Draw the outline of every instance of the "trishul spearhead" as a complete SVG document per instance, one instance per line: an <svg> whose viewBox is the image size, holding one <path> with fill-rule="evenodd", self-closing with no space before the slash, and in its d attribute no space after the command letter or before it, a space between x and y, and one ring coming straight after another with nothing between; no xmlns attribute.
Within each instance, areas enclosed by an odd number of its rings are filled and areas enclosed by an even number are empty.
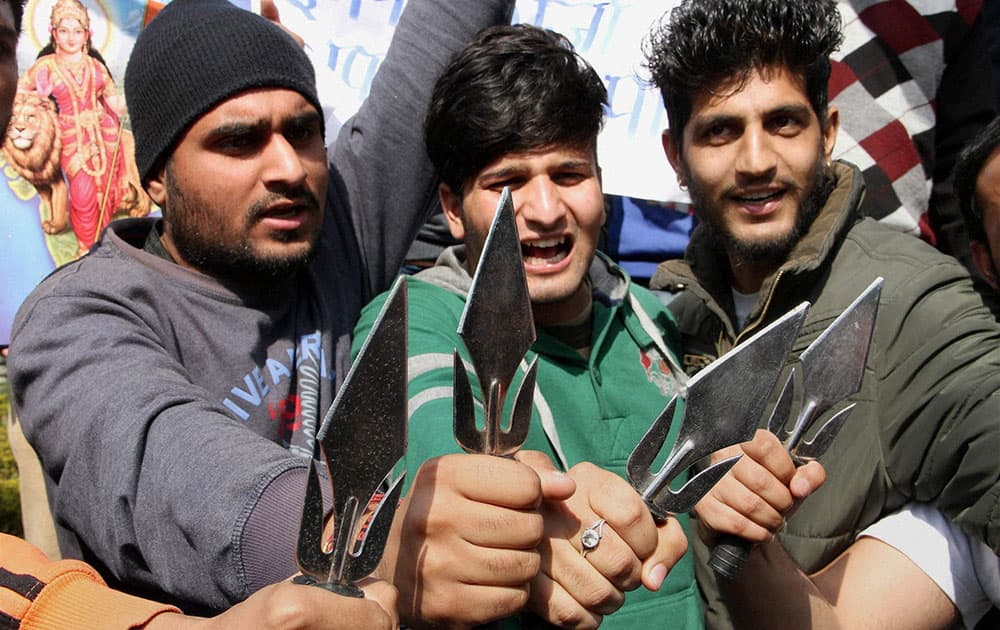
<svg viewBox="0 0 1000 630"><path fill-rule="evenodd" d="M679 403L677 395L670 401L634 449L627 462L627 476L656 518L664 519L671 513L688 512L738 461L739 455L713 464L690 479L678 490L671 489L669 483L699 460L720 449L752 439L770 395L783 369L787 357L808 309L808 303L803 303L696 374L687 384L686 400ZM676 442L662 467L654 474L651 465L663 446L679 404L684 408Z"/></svg>
<svg viewBox="0 0 1000 630"><path fill-rule="evenodd" d="M345 595L361 596L363 592L354 583L372 573L381 559L399 497L403 475L391 481L390 474L405 452L407 440L407 297L405 278L399 278L318 432L318 447L323 455L333 492L334 541L331 552L323 550L324 511L319 477L314 466L310 467L297 549L297 562L304 576L298 581L318 585ZM381 488L386 490L369 519L366 532L359 538L358 531L366 510Z"/></svg>
<svg viewBox="0 0 1000 630"><path fill-rule="evenodd" d="M529 430L535 382L537 358L532 361L517 392L509 428L501 430L502 411L509 388L518 367L536 338L532 311L523 264L513 205L509 189L504 188L478 263L458 330L467 348L481 387L484 403L484 429L478 429L475 416L475 405L470 383L463 362L456 348L454 355L454 431L457 442L466 452L510 456L522 446Z"/></svg>
<svg viewBox="0 0 1000 630"><path fill-rule="evenodd" d="M782 441L797 466L817 458L826 452L845 423L855 405L851 402L826 415L860 389L875 324L883 279L878 277L799 355L798 368L790 371L768 422L768 429ZM735 536L723 536L713 549L708 565L719 574L731 580L739 575L750 553L751 543ZM803 403L797 414L792 414L795 383L799 385ZM824 416L824 421L818 429L814 428Z"/></svg>

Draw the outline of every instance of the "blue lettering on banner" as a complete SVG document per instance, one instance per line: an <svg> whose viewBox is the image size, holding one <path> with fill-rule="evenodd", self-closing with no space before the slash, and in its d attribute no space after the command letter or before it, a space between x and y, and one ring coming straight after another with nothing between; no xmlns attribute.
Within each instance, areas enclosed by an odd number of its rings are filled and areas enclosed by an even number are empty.
<svg viewBox="0 0 1000 630"><path fill-rule="evenodd" d="M529 22L535 26L550 28L566 35L578 52L585 55L592 52L599 33L604 32L597 50L604 51L608 47L624 9L623 3L619 0L594 1L589 8L578 0L537 0L534 17L530 20L523 20L519 14L519 10L515 8L513 23ZM558 12L564 8L568 9L573 18L582 22L581 26L573 27L568 24L566 19L567 11ZM549 12L550 8L561 15L554 17Z"/></svg>
<svg viewBox="0 0 1000 630"><path fill-rule="evenodd" d="M312 0L305 2L299 0L286 0L292 5L296 7L311 21L316 22L316 17L311 11L316 8L316 0Z"/></svg>
<svg viewBox="0 0 1000 630"><path fill-rule="evenodd" d="M382 57L371 53L361 46L355 46L345 49L329 41L328 67L333 71L339 73L343 82L349 87L358 91L362 94L368 93Z"/></svg>
<svg viewBox="0 0 1000 630"><path fill-rule="evenodd" d="M393 0L393 6L390 13L388 24L392 27L396 26L406 0ZM366 4L370 6L372 5L364 0L352 0L349 12L350 19L359 20L361 17L361 7ZM379 1L386 1L384 0L376 0Z"/></svg>
<svg viewBox="0 0 1000 630"><path fill-rule="evenodd" d="M405 0L395 0L390 17L390 25L394 27L397 25L405 2Z"/></svg>
<svg viewBox="0 0 1000 630"><path fill-rule="evenodd" d="M641 130L643 134L648 133L658 135L666 125L666 111L657 91L649 90L633 76L629 77L604 75L608 91L608 104L607 113L609 120L628 116L627 134L633 137L639 133L644 117L648 119L648 125Z"/></svg>
<svg viewBox="0 0 1000 630"><path fill-rule="evenodd" d="M589 51L592 46L602 19L604 12L604 5L599 5L595 7L595 11L589 28L584 31L579 29L575 29L577 33L578 37L582 38L582 42L578 47L583 51ZM611 28L613 29L613 24Z"/></svg>
<svg viewBox="0 0 1000 630"><path fill-rule="evenodd" d="M605 75L603 79L607 82L608 90L608 118L619 118L623 116L628 116L628 135L633 137L637 134L644 115L651 115L649 124L641 133L659 134L667 124L667 113L657 92L646 89L636 81L635 77L620 77Z"/></svg>

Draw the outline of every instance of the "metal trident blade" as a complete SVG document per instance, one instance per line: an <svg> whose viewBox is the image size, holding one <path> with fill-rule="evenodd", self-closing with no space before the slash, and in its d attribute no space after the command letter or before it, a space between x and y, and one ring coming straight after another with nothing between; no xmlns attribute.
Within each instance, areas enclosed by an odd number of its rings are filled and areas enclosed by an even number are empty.
<svg viewBox="0 0 1000 630"><path fill-rule="evenodd" d="M518 366L535 340L535 330L512 201L509 189L504 187L497 210L479 260L458 330L467 348L481 387L484 403L484 430L477 429L471 386L456 349L455 358L454 429L456 440L467 452L508 455L517 451L527 437L534 390L536 359L531 365L517 393L509 429L501 431L502 409L510 386Z"/></svg>
<svg viewBox="0 0 1000 630"><path fill-rule="evenodd" d="M799 443L816 421L834 406L858 391L864 372L874 326L883 279L879 277L866 288L800 355L802 375L803 399L802 407L793 425L788 428L786 420L771 428L784 442L791 454L809 458L819 457L832 442L849 413L840 412L828 421L807 445ZM786 411L785 419L791 415Z"/></svg>
<svg viewBox="0 0 1000 630"><path fill-rule="evenodd" d="M790 417L794 395L793 388L794 375L796 371L792 368L789 373L770 416L767 425L767 430L780 437L780 432L784 423Z"/></svg>
<svg viewBox="0 0 1000 630"><path fill-rule="evenodd" d="M665 463L657 473L651 472L651 466L666 438L678 404L676 396L670 401L632 452L627 463L628 479L641 495L654 515L663 519L668 513L688 512L740 458L735 457L714 464L691 479L679 490L671 490L669 482L702 458L720 449L751 439L808 309L808 303L803 303L696 374L689 382L677 439Z"/></svg>
<svg viewBox="0 0 1000 630"><path fill-rule="evenodd" d="M768 429L782 440L796 465L801 465L825 453L843 426L854 407L853 403L837 411L814 433L811 440L803 442L803 438L815 422L834 406L858 391L862 379L874 326L883 278L879 277L820 334L800 356L804 394L802 407L792 428L785 428L791 415L794 369L788 377L768 424ZM750 552L751 543L735 536L723 536L712 552L708 565L722 576L733 579L740 573Z"/></svg>
<svg viewBox="0 0 1000 630"><path fill-rule="evenodd" d="M815 434L811 440L800 442L791 453L796 465L800 465L817 458L827 451L857 403L851 403L831 416Z"/></svg>
<svg viewBox="0 0 1000 630"><path fill-rule="evenodd" d="M313 465L310 470L298 541L297 562L306 580L341 594L361 596L361 591L352 583L369 575L380 561L401 488L402 476L393 481L369 521L367 532L360 540L356 540L358 528L366 509L405 452L407 436L407 297L405 278L400 278L396 283L326 417L318 434L318 447L322 451L333 490L334 546L330 553L322 551L323 507L318 476Z"/></svg>

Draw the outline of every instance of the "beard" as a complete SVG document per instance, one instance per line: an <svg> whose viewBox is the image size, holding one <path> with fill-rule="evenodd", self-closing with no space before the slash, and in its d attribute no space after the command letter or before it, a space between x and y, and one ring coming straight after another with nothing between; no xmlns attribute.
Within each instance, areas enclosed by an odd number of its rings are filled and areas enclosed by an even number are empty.
<svg viewBox="0 0 1000 630"><path fill-rule="evenodd" d="M316 232L305 251L276 255L264 255L254 250L248 236L249 229L266 209L277 200L285 198L305 198L318 212L319 205L314 195L304 188L289 191L285 193L272 193L256 201L248 208L239 222L239 231L227 230L226 224L205 212L206 204L195 195L187 193L178 184L168 163L165 174L164 183L169 199L169 208L164 208L165 220L169 220L171 240L181 258L207 275L244 282L267 283L284 279L308 265L314 255L320 232ZM275 232L273 238L280 241L291 241L298 236L298 232Z"/></svg>
<svg viewBox="0 0 1000 630"><path fill-rule="evenodd" d="M739 238L721 218L723 213L719 211L722 202L713 201L690 172L686 173L689 184L689 193L699 218L704 222L707 233L717 245L722 248L734 259L756 264L775 264L783 262L796 244L806 233L827 200L835 184L832 166L826 164L823 155L819 155L808 188L802 198L793 227L785 233L764 239ZM780 180L793 193L799 187L791 180Z"/></svg>

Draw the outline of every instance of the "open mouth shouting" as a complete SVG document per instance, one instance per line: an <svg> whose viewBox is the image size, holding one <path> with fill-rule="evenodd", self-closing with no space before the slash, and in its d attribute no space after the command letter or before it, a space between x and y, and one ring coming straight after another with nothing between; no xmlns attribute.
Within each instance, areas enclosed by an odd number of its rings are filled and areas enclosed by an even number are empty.
<svg viewBox="0 0 1000 630"><path fill-rule="evenodd" d="M572 249L572 240L568 235L555 238L541 239L521 242L523 260L526 266L535 267L549 267L557 265L568 257Z"/></svg>

